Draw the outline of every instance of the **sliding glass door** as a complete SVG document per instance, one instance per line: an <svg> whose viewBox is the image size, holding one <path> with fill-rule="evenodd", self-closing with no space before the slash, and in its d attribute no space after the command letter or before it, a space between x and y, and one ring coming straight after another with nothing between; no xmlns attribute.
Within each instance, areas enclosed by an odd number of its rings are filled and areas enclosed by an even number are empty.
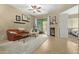
<svg viewBox="0 0 79 59"><path fill-rule="evenodd" d="M38 19L37 22L37 26L39 30L40 33L46 33L47 21L47 19L45 18L43 19Z"/></svg>

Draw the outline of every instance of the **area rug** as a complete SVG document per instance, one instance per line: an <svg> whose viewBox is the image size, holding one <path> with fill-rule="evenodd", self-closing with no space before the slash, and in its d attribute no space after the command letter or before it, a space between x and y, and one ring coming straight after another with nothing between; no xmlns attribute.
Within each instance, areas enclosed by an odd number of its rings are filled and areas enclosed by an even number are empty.
<svg viewBox="0 0 79 59"><path fill-rule="evenodd" d="M43 34L42 34L37 37L30 37L22 39L19 41L13 41L0 45L0 49L1 47L5 49L5 51L1 51L1 53L10 54L28 54L33 53L36 49L40 47L40 45L41 45L48 39L47 35Z"/></svg>

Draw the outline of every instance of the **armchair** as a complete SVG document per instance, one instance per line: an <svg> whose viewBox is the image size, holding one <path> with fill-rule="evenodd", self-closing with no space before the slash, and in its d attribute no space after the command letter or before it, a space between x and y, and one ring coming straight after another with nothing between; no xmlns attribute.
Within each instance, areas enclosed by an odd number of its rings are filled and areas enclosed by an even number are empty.
<svg viewBox="0 0 79 59"><path fill-rule="evenodd" d="M37 37L39 33L38 29L31 29L30 34L32 36L33 36Z"/></svg>

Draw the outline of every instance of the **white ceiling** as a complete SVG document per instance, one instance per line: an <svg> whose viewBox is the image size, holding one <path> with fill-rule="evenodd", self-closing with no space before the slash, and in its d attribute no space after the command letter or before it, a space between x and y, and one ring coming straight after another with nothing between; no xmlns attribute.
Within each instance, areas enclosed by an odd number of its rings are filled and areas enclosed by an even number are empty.
<svg viewBox="0 0 79 59"><path fill-rule="evenodd" d="M73 7L68 9L68 10L65 11L60 14L62 14L66 13L67 14L78 14L78 5L77 5Z"/></svg>
<svg viewBox="0 0 79 59"><path fill-rule="evenodd" d="M41 10L40 8L41 12L39 13L40 12L33 13L33 11L27 10L31 8L31 6L30 8L31 4L12 4L10 5L20 10L24 13L27 13L34 16L44 15L48 14L57 9L61 7L63 5L59 4L40 4L36 6L41 6Z"/></svg>

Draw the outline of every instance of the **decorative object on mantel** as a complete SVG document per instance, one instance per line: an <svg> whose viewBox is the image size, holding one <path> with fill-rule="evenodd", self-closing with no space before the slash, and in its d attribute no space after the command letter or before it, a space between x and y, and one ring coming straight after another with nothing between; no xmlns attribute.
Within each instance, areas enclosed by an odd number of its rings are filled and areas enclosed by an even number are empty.
<svg viewBox="0 0 79 59"><path fill-rule="evenodd" d="M50 24L57 24L56 17L56 16L52 17L51 16Z"/></svg>
<svg viewBox="0 0 79 59"><path fill-rule="evenodd" d="M24 16L26 15L22 14L22 21L29 22L30 22L30 18Z"/></svg>

